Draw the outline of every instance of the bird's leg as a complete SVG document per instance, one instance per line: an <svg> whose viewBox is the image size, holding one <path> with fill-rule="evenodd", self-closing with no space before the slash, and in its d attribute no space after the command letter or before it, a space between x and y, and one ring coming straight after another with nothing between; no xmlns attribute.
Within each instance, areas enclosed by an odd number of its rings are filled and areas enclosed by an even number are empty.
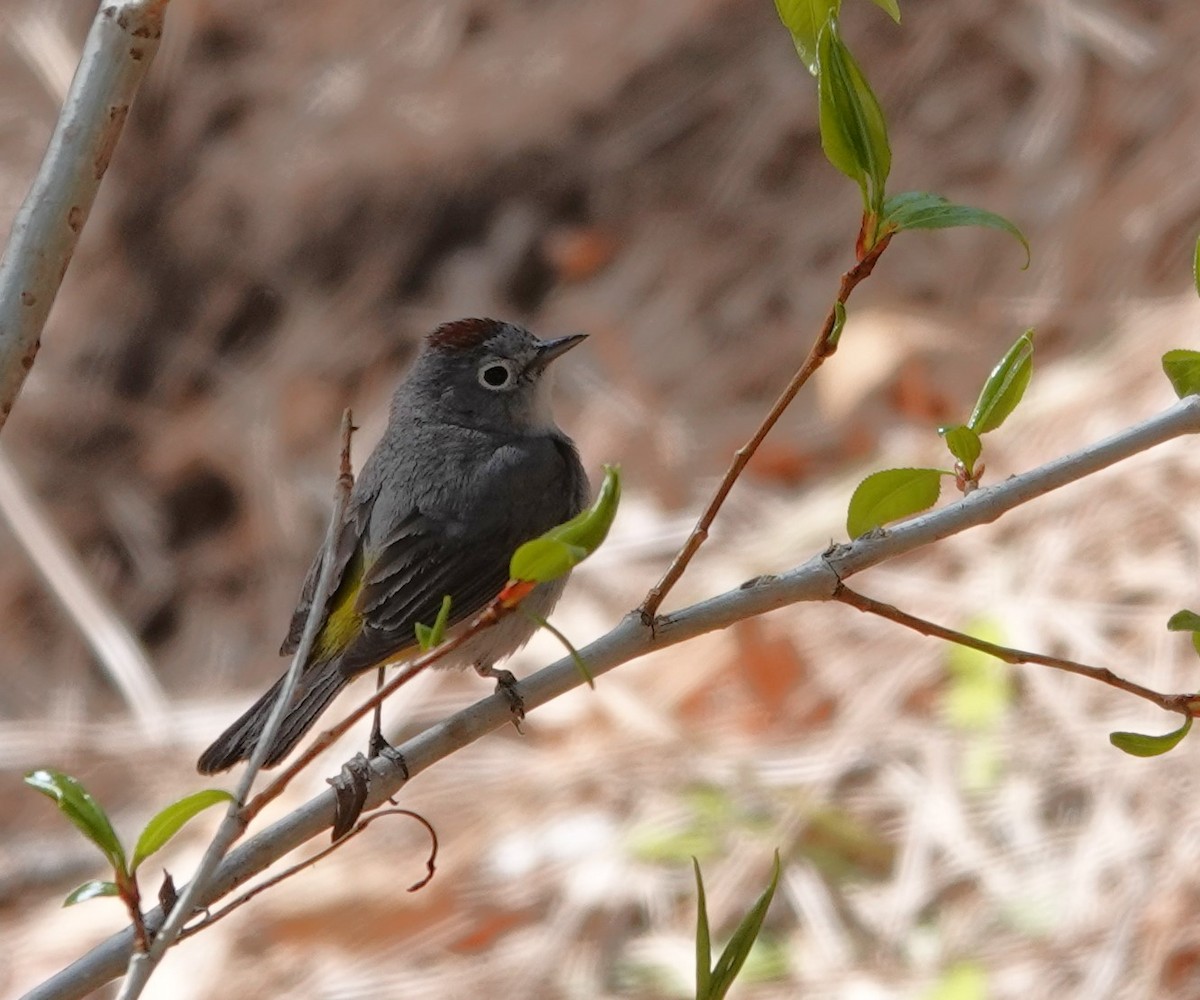
<svg viewBox="0 0 1200 1000"><path fill-rule="evenodd" d="M382 756L398 765L406 780L409 776L409 771L403 755L382 736L381 727L381 703L376 705L373 713L372 728L369 740L368 752L370 757ZM385 678L385 667L380 666L377 672L377 692L383 687Z"/></svg>
<svg viewBox="0 0 1200 1000"><path fill-rule="evenodd" d="M382 752L384 747L391 747L382 736L381 727L381 702L374 707L372 718L372 727L369 740L369 756L373 757L377 756ZM385 668L381 666L377 671L376 691L378 692L383 687L385 676Z"/></svg>
<svg viewBox="0 0 1200 1000"><path fill-rule="evenodd" d="M484 662L477 662L473 665L477 673L484 678L493 679L496 683L496 692L502 694L508 700L513 717L513 723L519 732L523 732L521 722L525 716L525 707L523 699L516 689L517 679L510 671L496 668L492 665Z"/></svg>

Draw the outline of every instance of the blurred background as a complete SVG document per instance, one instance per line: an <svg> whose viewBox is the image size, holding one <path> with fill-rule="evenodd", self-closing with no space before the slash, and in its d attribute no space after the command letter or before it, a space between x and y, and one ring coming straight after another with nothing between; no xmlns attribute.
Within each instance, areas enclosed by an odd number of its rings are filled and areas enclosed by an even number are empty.
<svg viewBox="0 0 1200 1000"><path fill-rule="evenodd" d="M16 996L125 924L116 901L59 908L74 884L103 875L97 856L20 776L37 765L73 772L107 805L127 838L164 802L204 786L192 769L198 752L284 667L275 652L329 509L341 408L354 406L359 460L382 430L389 393L424 332L447 318L493 314L547 335L583 329L593 336L559 371L557 411L596 476L603 461L622 463L628 494L610 544L577 574L554 622L580 646L611 627L661 573L715 479L806 353L853 253L859 194L820 154L813 88L768 0L415 0L332 4L311 0L173 0L163 46L137 102L53 314L35 367L3 435L0 572L0 993ZM259 997L687 997L693 987L694 854L705 868L713 928L721 940L764 885L775 847L786 861L782 885L737 996L763 998L1200 997L1200 819L1189 743L1159 761L1127 759L1107 744L1109 729L1166 732L1175 721L1126 697L1040 668L1002 669L838 607L795 607L632 664L534 714L524 735L495 733L412 782L401 802L430 818L443 841L437 878L413 895L428 845L414 823L387 822L172 953L146 995L160 998ZM988 482L1030 467L1160 410L1174 398L1157 364L1163 349L1197 346L1190 259L1200 222L1200 10L1164 0L908 0L901 27L861 0L845 5L844 33L889 115L894 190L923 189L1007 215L1031 238L1032 268L1009 236L982 230L903 235L854 298L842 347L767 441L669 605L681 605L800 562L844 535L844 506L857 479L875 467L946 464L935 426L966 417L985 374L1025 326L1037 327L1038 368L1026 405L987 445ZM1165 691L1200 688L1194 652L1163 627L1170 612L1196 603L1200 464L1179 441L931 551L864 574L858 588L948 625L1099 664ZM66 0L1 0L0 227L13 218L45 147L95 6ZM124 624L143 646L153 671L121 692L18 543L43 523L101 595L89 625ZM414 732L489 692L476 678L431 674L389 706L397 735ZM315 794L362 738L358 733L291 789L282 811ZM216 817L182 836L163 861L181 881L194 864ZM541 636L515 662L521 674L561 655Z"/></svg>

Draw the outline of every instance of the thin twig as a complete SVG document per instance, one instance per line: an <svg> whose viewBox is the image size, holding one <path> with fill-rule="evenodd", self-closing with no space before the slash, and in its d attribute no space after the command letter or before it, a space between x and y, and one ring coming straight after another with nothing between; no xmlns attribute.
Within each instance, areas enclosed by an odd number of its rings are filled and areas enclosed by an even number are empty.
<svg viewBox="0 0 1200 1000"><path fill-rule="evenodd" d="M998 645L917 617L886 603L873 599L840 584L834 590L834 599L865 612L887 619L917 632L980 651L1010 664L1037 664L1086 677L1144 699L1165 710L1190 715L1200 714L1200 698L1195 693L1163 694L1122 678L1106 668L1097 667L1058 657Z"/></svg>
<svg viewBox="0 0 1200 1000"><path fill-rule="evenodd" d="M161 39L166 0L104 0L92 24L76 72L36 178L15 219L0 269L0 430L5 424L38 350L41 333L125 123L134 96L147 71Z"/></svg>
<svg viewBox="0 0 1200 1000"><path fill-rule="evenodd" d="M832 601L839 583L856 573L965 530L988 523L1042 495L1076 482L1171 439L1200 432L1200 397L1190 396L1151 418L1037 468L976 491L961 500L905 522L889 530L832 548L783 573L754 579L739 587L658 619L654 632L644 627L637 611L628 615L609 632L580 651L595 677L641 656L725 628L738 621L804 601ZM486 734L506 725L511 717L510 701L495 693L427 729L400 747L408 772L383 758L373 760L368 805L382 802L410 779ZM211 880L208 897L218 898L265 869L278 858L331 828L335 814L335 794L327 789L230 853ZM25 1000L65 1000L84 997L121 973L132 947L132 931L125 928L27 994ZM571 657L565 657L519 682L517 690L529 712L583 684L583 680Z"/></svg>
<svg viewBox="0 0 1200 1000"><path fill-rule="evenodd" d="M181 892L174 906L156 933L150 950L133 955L118 1000L133 1000L141 994L152 972L168 949L172 946L195 909L204 904L213 874L229 849L245 830L248 822L243 808L255 778L268 753L291 700L292 693L308 658L319 628L333 580L334 555L353 483L350 458L351 439L354 428L350 409L345 409L342 421L340 463L332 511L322 551L322 562L304 629L283 686L237 787L234 799L188 885Z"/></svg>
<svg viewBox="0 0 1200 1000"><path fill-rule="evenodd" d="M681 576L707 537L712 524L735 483L767 435L807 381L837 348L837 341L834 337L839 314L856 286L869 275L892 238L889 234L878 241L853 267L842 275L836 300L806 358L746 444L739 448L712 497L680 550L663 576L647 594L638 610L644 624L652 627L662 601Z"/></svg>
<svg viewBox="0 0 1200 1000"><path fill-rule="evenodd" d="M117 876L118 895L129 913L134 932L135 952L145 953L151 945L144 915L142 911L139 885L135 874L132 878L127 877L121 871Z"/></svg>
<svg viewBox="0 0 1200 1000"><path fill-rule="evenodd" d="M374 820L391 815L405 815L414 819L424 826L431 838L431 850L426 862L427 871L426 876L407 888L407 892L415 892L425 887L431 880L436 871L436 862L439 846L436 831L426 818L411 810L400 808L388 808L378 810L360 819L349 832L311 857L292 866L260 883L196 923L185 928L180 935L180 940L184 940L206 929L244 905L260 894L315 864L343 846L366 829Z"/></svg>

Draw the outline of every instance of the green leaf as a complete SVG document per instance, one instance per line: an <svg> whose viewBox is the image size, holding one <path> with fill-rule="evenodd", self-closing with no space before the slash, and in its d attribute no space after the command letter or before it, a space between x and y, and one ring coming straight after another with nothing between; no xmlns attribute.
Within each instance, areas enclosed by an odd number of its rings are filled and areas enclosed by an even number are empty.
<svg viewBox="0 0 1200 1000"><path fill-rule="evenodd" d="M1200 352L1179 349L1166 352L1162 358L1162 366L1177 395L1181 399L1189 395L1200 393Z"/></svg>
<svg viewBox="0 0 1200 1000"><path fill-rule="evenodd" d="M1196 615L1196 611L1176 611L1166 622L1166 627L1170 631L1190 631L1192 635L1192 648L1196 650L1196 655L1200 655L1200 615Z"/></svg>
<svg viewBox="0 0 1200 1000"><path fill-rule="evenodd" d="M563 575L594 552L606 538L617 511L621 490L619 467L605 465L605 476L597 497L591 507L567 522L520 546L512 556L509 573L510 579L540 583L555 579Z"/></svg>
<svg viewBox="0 0 1200 1000"><path fill-rule="evenodd" d="M224 789L206 789L187 796L165 807L150 820L140 834L134 851L131 871L136 871L142 862L159 850L182 829L184 825L201 812L219 803L234 801L234 796Z"/></svg>
<svg viewBox="0 0 1200 1000"><path fill-rule="evenodd" d="M778 851L776 849L771 878L767 887L739 924L714 967L706 999L721 1000L732 986L760 932L779 880L781 872L781 865Z"/></svg>
<svg viewBox="0 0 1200 1000"><path fill-rule="evenodd" d="M39 769L28 773L24 779L25 783L55 800L60 809L77 828L93 843L99 848L116 872L125 872L125 854L109 818L103 809L76 779L61 772Z"/></svg>
<svg viewBox="0 0 1200 1000"><path fill-rule="evenodd" d="M1171 631L1190 631L1192 644L1198 655L1200 655L1200 615L1188 610L1181 610L1172 615L1167 624L1167 629Z"/></svg>
<svg viewBox="0 0 1200 1000"><path fill-rule="evenodd" d="M64 908L98 897L104 897L119 896L118 886L113 881L90 880L77 887L69 893L62 904Z"/></svg>
<svg viewBox="0 0 1200 1000"><path fill-rule="evenodd" d="M828 340L829 348L836 348L840 340L846 320L846 312L844 303L840 301L835 301L834 306L834 322Z"/></svg>
<svg viewBox="0 0 1200 1000"><path fill-rule="evenodd" d="M942 477L949 474L941 470L924 468L909 468L884 470L869 475L856 488L849 504L846 530L851 538L856 538L887 523L928 509L938 500Z"/></svg>
<svg viewBox="0 0 1200 1000"><path fill-rule="evenodd" d="M1033 350L1033 330L1029 329L1019 338L991 372L981 392L967 426L980 435L996 429L1003 423L1019 403L1028 385L1032 372Z"/></svg>
<svg viewBox="0 0 1200 1000"><path fill-rule="evenodd" d="M1194 284L1199 295L1200 293L1200 238L1198 238L1194 251L1193 268L1193 272Z"/></svg>
<svg viewBox="0 0 1200 1000"><path fill-rule="evenodd" d="M1111 732L1109 738L1112 745L1128 754L1140 757L1153 757L1167 753L1180 743L1190 730L1193 720L1191 716L1187 716L1182 726L1173 732L1159 736L1147 735L1129 732Z"/></svg>
<svg viewBox="0 0 1200 1000"><path fill-rule="evenodd" d="M968 206L955 204L938 195L924 192L905 192L888 198L883 205L881 227L884 232L923 229L936 229L978 226L1008 232L1017 239L1025 250L1026 258L1023 268L1028 268L1031 258L1030 244L1019 228L1000 215Z"/></svg>
<svg viewBox="0 0 1200 1000"><path fill-rule="evenodd" d="M882 211L886 182L890 169L890 152L884 115L863 73L838 35L836 20L832 15L818 34L818 69L819 119L822 145L827 157L836 168L858 183L863 195L865 213L877 216Z"/></svg>
<svg viewBox="0 0 1200 1000"><path fill-rule="evenodd" d="M836 18L840 7L840 0L774 0L777 12L782 22L789 30L798 55L812 75L817 76L817 49L819 33L831 16ZM875 4L887 13L896 23L900 23L900 13L897 0L872 0Z"/></svg>
<svg viewBox="0 0 1200 1000"><path fill-rule="evenodd" d="M452 602L451 596L447 594L443 598L438 614L432 627L419 622L415 623L414 628L417 641L421 651L426 652L443 642Z"/></svg>
<svg viewBox="0 0 1200 1000"><path fill-rule="evenodd" d="M510 564L510 578L540 583L555 579L567 573L587 556L587 551L581 547L543 536L526 543L517 550Z"/></svg>
<svg viewBox="0 0 1200 1000"><path fill-rule="evenodd" d="M1177 612L1170 617L1166 626L1169 631L1200 631L1200 614L1185 609Z"/></svg>
<svg viewBox="0 0 1200 1000"><path fill-rule="evenodd" d="M696 967L696 997L701 1000L711 995L711 940L707 913L706 898L701 871L698 860L694 857L692 858L697 889Z"/></svg>
<svg viewBox="0 0 1200 1000"><path fill-rule="evenodd" d="M836 17L841 0L774 0L778 15L791 34L798 55L813 76L817 76L817 46L820 30L832 16Z"/></svg>
<svg viewBox="0 0 1200 1000"><path fill-rule="evenodd" d="M967 471L968 475L973 474L975 463L981 454L982 444L977 433L965 425L956 425L939 428L938 432L944 439L948 449L955 458L961 462Z"/></svg>

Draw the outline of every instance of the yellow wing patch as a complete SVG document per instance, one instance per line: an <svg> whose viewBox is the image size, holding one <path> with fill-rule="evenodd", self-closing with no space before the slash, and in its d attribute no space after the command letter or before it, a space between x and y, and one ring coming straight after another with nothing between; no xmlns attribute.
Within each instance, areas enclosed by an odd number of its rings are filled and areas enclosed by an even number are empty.
<svg viewBox="0 0 1200 1000"><path fill-rule="evenodd" d="M364 576L364 561L361 549L357 549L351 558L331 602L328 616L314 644L315 658L327 660L341 654L360 633L363 619L357 604Z"/></svg>

